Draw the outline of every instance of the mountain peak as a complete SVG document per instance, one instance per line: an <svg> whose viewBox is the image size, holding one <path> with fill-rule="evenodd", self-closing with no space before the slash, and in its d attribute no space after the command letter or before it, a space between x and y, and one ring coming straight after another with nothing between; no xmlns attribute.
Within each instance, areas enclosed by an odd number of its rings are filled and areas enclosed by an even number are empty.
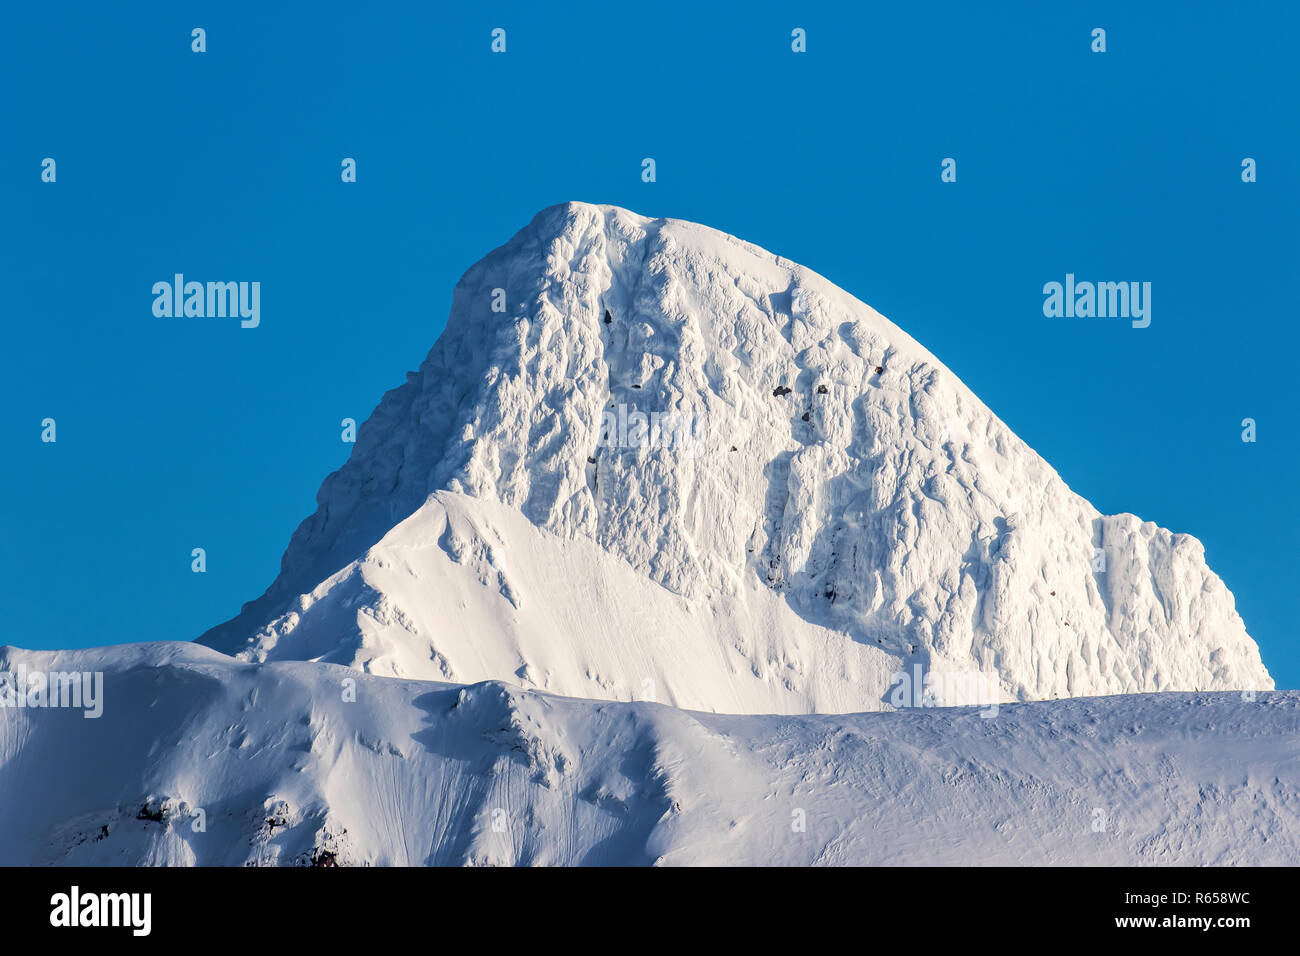
<svg viewBox="0 0 1300 956"><path fill-rule="evenodd" d="M991 674L1004 698L1029 699L1156 690L1273 686L1222 582L1206 567L1200 542L1126 515L1102 517L939 362L893 323L816 273L735 237L688 221L644 218L619 207L570 202L546 208L506 244L469 269L456 287L446 329L418 371L385 396L360 431L350 460L321 485L317 511L297 528L269 591L200 640L249 659L321 658L389 675L465 681L505 679L572 696L657 699L702 710L805 712L880 708L897 674L918 668L942 685L961 674Z"/></svg>

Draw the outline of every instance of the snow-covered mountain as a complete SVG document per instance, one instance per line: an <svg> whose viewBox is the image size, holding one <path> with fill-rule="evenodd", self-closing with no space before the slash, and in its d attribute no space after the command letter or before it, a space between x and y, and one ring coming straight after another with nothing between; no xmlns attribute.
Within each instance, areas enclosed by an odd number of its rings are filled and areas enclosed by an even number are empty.
<svg viewBox="0 0 1300 956"><path fill-rule="evenodd" d="M496 682L462 686L368 676L340 666L301 662L245 664L198 645L177 642L61 652L0 651L0 670L103 672L102 717L87 720L78 709L0 709L0 864L146 865L691 864L1284 864L1300 863L1300 759L1296 747L1300 693L1156 694L1005 705L989 720L973 709L802 716L712 715L652 704L565 699Z"/></svg>
<svg viewBox="0 0 1300 956"><path fill-rule="evenodd" d="M361 429L349 462L323 482L316 511L295 532L270 589L200 641L249 661L321 660L386 675L463 683L500 679L572 697L655 700L693 709L739 713L822 713L880 709L899 670L943 676L993 673L1005 699L1274 686L1225 586L1207 566L1200 542L1128 515L1104 516L1076 494L941 363L887 319L810 270L726 234L684 221L647 219L614 207L571 203L551 208L468 271L457 286L447 327L418 371L385 397ZM956 680L941 680L939 698L961 703Z"/></svg>
<svg viewBox="0 0 1300 956"><path fill-rule="evenodd" d="M317 511L295 532L271 589L202 640L44 653L0 647L0 864L1173 864L1300 863L1300 693L1239 693L1273 687L1255 647L1197 541L1126 516L1100 516L925 350L874 311L809 271L712 229L572 203L547 210L460 281L447 329L417 373L381 400L344 467L324 481ZM897 705L896 676L929 674L937 703L961 703L973 672L993 673L1000 706L857 713ZM23 686L29 703L96 687L94 708L14 706Z"/></svg>

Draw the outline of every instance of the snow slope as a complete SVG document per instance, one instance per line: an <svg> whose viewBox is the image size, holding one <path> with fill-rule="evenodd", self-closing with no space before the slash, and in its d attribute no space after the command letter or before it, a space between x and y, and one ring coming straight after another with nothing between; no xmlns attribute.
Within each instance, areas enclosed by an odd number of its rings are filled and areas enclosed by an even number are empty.
<svg viewBox="0 0 1300 956"><path fill-rule="evenodd" d="M689 708L725 712L822 712L874 709L898 662L877 648L846 639L844 634L802 620L777 594L753 581L726 604L690 600L667 590L586 538L561 539L500 502L440 491L355 563L321 584L243 657L258 659L330 661L392 676L425 677L466 684L495 677L569 696L654 700Z"/></svg>
<svg viewBox="0 0 1300 956"><path fill-rule="evenodd" d="M1127 515L1103 516L1075 493L934 357L884 317L809 270L728 235L689 222L647 219L614 207L571 203L551 208L465 274L455 291L447 328L417 372L385 396L361 430L349 462L323 482L315 513L293 534L277 578L263 596L199 640L250 661L327 660L379 674L464 682L498 679L568 695L624 700L643 697L703 710L796 713L879 709L900 666L941 676L993 672L1005 699L1274 686L1223 582L1207 567L1200 542ZM634 412L667 418L686 430L655 438L621 424Z"/></svg>
<svg viewBox="0 0 1300 956"><path fill-rule="evenodd" d="M563 699L493 681L466 687L369 676L336 665L300 662L247 664L194 644L168 643L61 652L0 651L0 669L104 671L104 716L85 720L77 710L0 710L0 864L392 865L397 864L1300 864L1300 693L1161 694L1006 705L989 719L970 709L803 716L706 715L655 704Z"/></svg>

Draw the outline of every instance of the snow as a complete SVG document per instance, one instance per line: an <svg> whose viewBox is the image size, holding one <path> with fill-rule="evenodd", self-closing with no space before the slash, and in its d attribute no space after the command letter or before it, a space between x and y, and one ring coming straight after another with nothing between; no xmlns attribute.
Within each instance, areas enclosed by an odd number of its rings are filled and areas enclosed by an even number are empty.
<svg viewBox="0 0 1300 956"><path fill-rule="evenodd" d="M1300 698L1297 692L1156 694L1005 705L990 720L969 707L850 715L713 715L658 705L561 698L495 681L464 686L369 676L336 665L304 662L246 664L200 646L178 642L61 652L0 651L0 667L104 672L105 714L95 721L73 710L0 710L0 864L245 865L570 864L897 864L1295 864L1300 861L1300 756L1295 745ZM356 681L355 701L345 700L348 679Z"/></svg>
<svg viewBox="0 0 1300 956"><path fill-rule="evenodd" d="M1228 592L1193 539L1126 515L1101 516L929 353L878 313L807 269L707 227L600 206L568 204L545 210L511 241L469 270L457 287L447 328L417 372L381 399L344 467L327 478L266 593L196 643L156 643L50 653L0 647L0 673L102 674L101 711L0 706L0 865L817 864L1300 864L1300 692L1276 692ZM927 707L899 707L898 674L932 680ZM939 707L978 699L964 677L992 675L994 707ZM634 414L665 427L646 441Z"/></svg>
<svg viewBox="0 0 1300 956"><path fill-rule="evenodd" d="M879 692L896 668L895 660L877 648L850 641L841 633L804 622L777 594L753 582L726 606L696 604L668 591L585 538L565 541L539 528L507 505L439 491L418 512L397 526L361 560L325 582L243 656L259 660L324 660L390 676L427 677L464 684L497 678L570 696L653 700L701 710L792 713L879 709Z"/></svg>
<svg viewBox="0 0 1300 956"><path fill-rule="evenodd" d="M682 221L647 219L615 207L570 203L545 210L508 243L471 268L457 286L446 330L418 371L385 397L361 430L350 460L322 484L315 513L296 530L269 591L201 641L249 660L324 659L378 674L466 682L499 678L566 695L626 700L644 696L690 708L735 712L854 712L885 707L892 673L917 665L941 678L990 673L1008 701L1168 690L1267 689L1273 685L1222 581L1207 567L1200 542L1127 515L1103 516L1076 494L943 365L887 319L810 270L718 231ZM601 443L608 418L633 410L687 422L691 442ZM491 311L497 288L506 290L507 312Z"/></svg>

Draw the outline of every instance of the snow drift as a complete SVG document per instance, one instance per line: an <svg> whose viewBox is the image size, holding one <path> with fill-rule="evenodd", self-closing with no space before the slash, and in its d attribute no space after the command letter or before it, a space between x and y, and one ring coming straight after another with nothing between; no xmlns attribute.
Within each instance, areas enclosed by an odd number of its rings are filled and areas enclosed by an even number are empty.
<svg viewBox="0 0 1300 956"><path fill-rule="evenodd" d="M0 864L112 865L725 864L1295 864L1300 861L1300 758L1295 745L1300 696L1294 692L1136 695L1002 706L991 720L972 709L810 716L709 715L654 704L565 699L496 682L462 686L369 676L335 665L300 662L247 664L194 644L170 643L62 652L0 651L0 669L104 671L104 716L86 720L78 710L0 710Z"/></svg>
<svg viewBox="0 0 1300 956"><path fill-rule="evenodd" d="M650 220L614 207L571 203L551 208L467 272L456 289L447 328L417 372L385 396L361 430L351 458L321 486L317 511L296 530L268 592L200 641L249 661L321 660L380 674L465 683L497 679L570 696L657 700L700 710L793 713L872 710L884 706L893 673L918 667L928 674L992 673L1005 700L1273 686L1226 587L1206 565L1200 542L1127 515L1103 516L1076 494L943 365L890 321L808 269L715 230L676 220ZM632 423L672 422L668 438Z"/></svg>

